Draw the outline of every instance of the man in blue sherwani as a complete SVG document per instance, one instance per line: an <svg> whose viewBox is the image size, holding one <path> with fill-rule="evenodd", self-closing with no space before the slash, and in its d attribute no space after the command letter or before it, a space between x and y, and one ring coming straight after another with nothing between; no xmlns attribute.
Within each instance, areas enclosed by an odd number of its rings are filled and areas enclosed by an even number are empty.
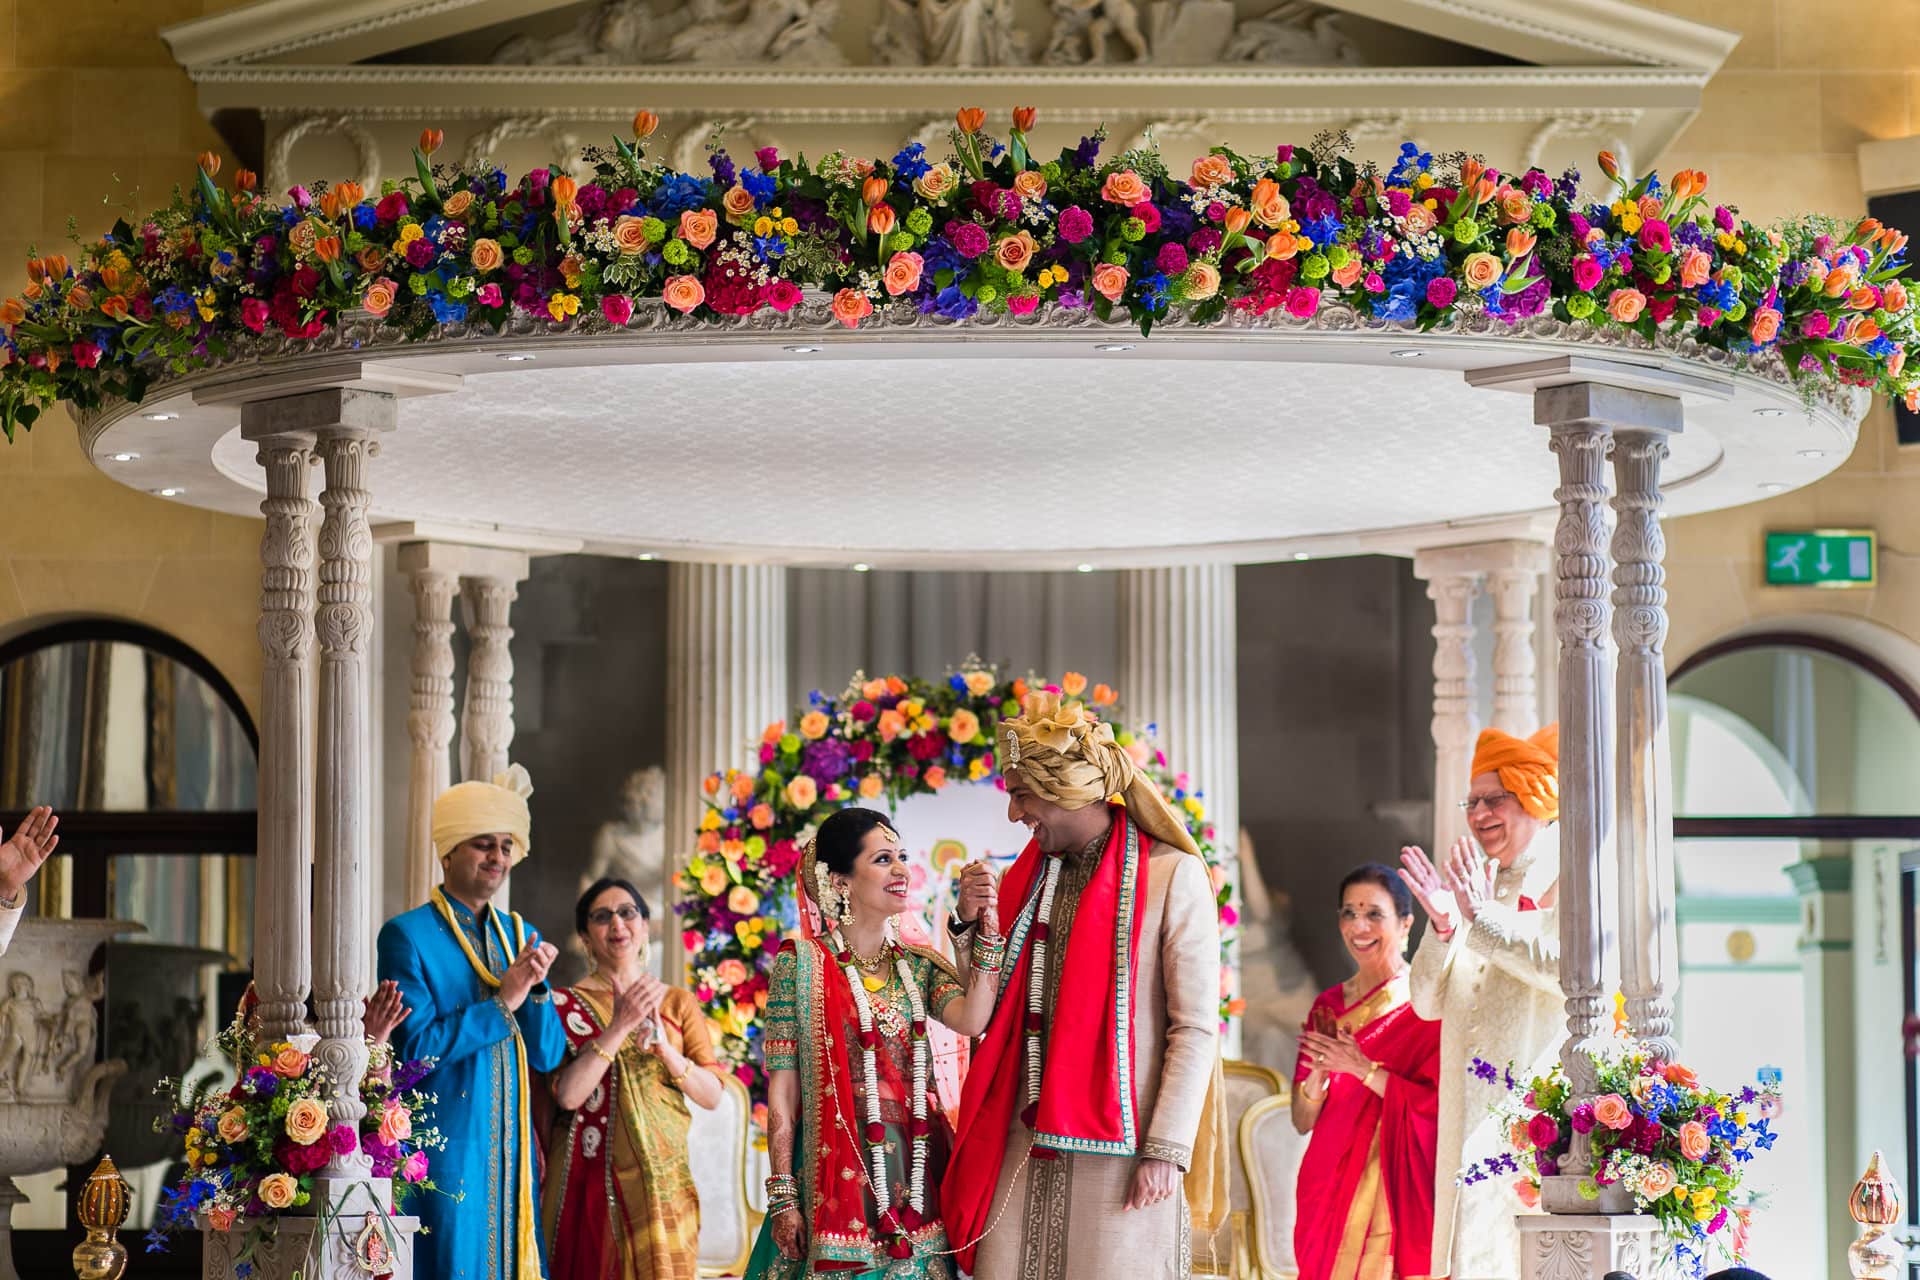
<svg viewBox="0 0 1920 1280"><path fill-rule="evenodd" d="M414 1274L426 1280L544 1280L538 1218L537 1153L531 1117L530 1074L559 1067L567 1044L545 978L558 952L518 917L490 906L513 866L530 852L529 779L518 765L490 782L469 781L452 787L435 801L431 834L445 877L428 902L385 923L378 940L378 976L395 982L411 1014L396 1028L394 1049L401 1060L432 1059L436 1063L420 1087L437 1098L427 1118L446 1138L446 1149L433 1158L431 1175L439 1190L416 1201L425 1231L416 1246Z"/></svg>

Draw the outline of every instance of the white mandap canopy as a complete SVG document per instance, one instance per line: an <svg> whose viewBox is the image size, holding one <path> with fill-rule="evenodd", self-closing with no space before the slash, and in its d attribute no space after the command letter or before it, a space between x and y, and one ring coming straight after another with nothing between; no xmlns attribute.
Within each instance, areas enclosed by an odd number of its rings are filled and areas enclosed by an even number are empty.
<svg viewBox="0 0 1920 1280"><path fill-rule="evenodd" d="M1305 323L1281 318L1189 329L1172 323L1148 337L1080 315L953 324L898 310L846 332L815 301L790 314L719 325L689 322L658 307L618 333L595 321L570 330L464 331L409 345L357 321L311 345L260 339L214 368L163 382L139 406L113 405L82 425L88 455L116 481L199 507L253 514L266 488L253 443L241 436L241 406L327 386L390 392L400 399L370 476L374 522L412 522L443 537L543 549L827 566L1021 568L1123 567L1415 550L1469 541L1540 536L1551 526L1555 465L1527 391L1589 380L1677 397L1685 413L1661 477L1668 511L1685 514L1742 504L1819 479L1850 453L1867 398L1845 391L1805 404L1774 359L1741 370L1725 352L1596 332L1547 319L1510 326L1482 317L1446 334L1382 326L1335 307Z"/></svg>

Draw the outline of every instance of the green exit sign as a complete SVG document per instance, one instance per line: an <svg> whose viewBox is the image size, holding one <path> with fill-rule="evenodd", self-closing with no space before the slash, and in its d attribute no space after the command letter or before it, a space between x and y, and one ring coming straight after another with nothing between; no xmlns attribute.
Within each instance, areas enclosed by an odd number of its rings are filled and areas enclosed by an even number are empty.
<svg viewBox="0 0 1920 1280"><path fill-rule="evenodd" d="M1823 529L1803 531L1776 531L1765 534L1765 580L1768 585L1836 588L1873 586L1877 570L1876 536L1872 530Z"/></svg>

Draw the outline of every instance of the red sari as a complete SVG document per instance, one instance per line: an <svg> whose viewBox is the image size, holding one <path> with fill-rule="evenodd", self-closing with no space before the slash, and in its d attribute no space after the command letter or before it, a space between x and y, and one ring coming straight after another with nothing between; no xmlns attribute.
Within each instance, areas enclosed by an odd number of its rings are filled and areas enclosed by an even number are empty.
<svg viewBox="0 0 1920 1280"><path fill-rule="evenodd" d="M1382 1066L1388 1080L1384 1099L1349 1074L1334 1074L1299 1173L1295 1246L1300 1280L1425 1280L1429 1273L1434 1222L1440 1023L1419 1018L1411 1008L1408 977L1403 973L1347 1006L1339 985L1318 996L1309 1017L1308 1028L1331 1035L1335 1026L1353 1033L1363 1053ZM1303 1049L1295 1069L1296 1087L1310 1076L1312 1063Z"/></svg>

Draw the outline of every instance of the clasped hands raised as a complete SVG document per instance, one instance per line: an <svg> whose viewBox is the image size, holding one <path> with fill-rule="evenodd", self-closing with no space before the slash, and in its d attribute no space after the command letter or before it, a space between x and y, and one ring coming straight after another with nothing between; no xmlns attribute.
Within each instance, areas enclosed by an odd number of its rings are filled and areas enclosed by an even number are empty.
<svg viewBox="0 0 1920 1280"><path fill-rule="evenodd" d="M1494 899L1496 867L1492 861L1481 854L1469 836L1462 836L1454 843L1446 860L1444 871L1436 866L1419 846L1402 847L1402 878L1429 918L1435 930L1443 936L1449 936L1457 926L1455 913L1470 926L1485 905Z"/></svg>

